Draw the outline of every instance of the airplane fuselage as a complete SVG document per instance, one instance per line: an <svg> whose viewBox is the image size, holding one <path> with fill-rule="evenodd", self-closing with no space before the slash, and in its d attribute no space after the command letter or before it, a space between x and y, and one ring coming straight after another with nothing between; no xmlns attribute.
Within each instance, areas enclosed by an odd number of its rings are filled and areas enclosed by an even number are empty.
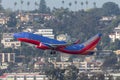
<svg viewBox="0 0 120 80"><path fill-rule="evenodd" d="M100 39L101 38L101 34L98 34L96 35L92 38L85 42L81 44L77 44L69 45L70 46L66 45L67 43L63 41L59 41L54 39L49 39L51 38L44 37L40 35L32 34L33 33L21 32L23 33L18 33L14 34L14 37L18 39L19 41L24 42L30 43L36 45L36 49L37 48L44 50L49 50L47 49L52 50L59 51L65 53L71 54L75 54L88 55L93 54L93 51Z"/></svg>

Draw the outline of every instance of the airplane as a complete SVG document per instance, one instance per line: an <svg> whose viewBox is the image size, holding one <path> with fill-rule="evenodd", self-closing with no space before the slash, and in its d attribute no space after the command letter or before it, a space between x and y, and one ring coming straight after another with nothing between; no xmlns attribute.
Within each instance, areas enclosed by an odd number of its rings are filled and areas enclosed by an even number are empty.
<svg viewBox="0 0 120 80"><path fill-rule="evenodd" d="M91 38L87 40L87 41L80 44L80 40L74 41L76 42L69 43L64 41L60 41L55 39L50 39L52 38L45 37L41 35L36 34L27 32L18 32L20 33L15 33L14 32L13 37L19 41L29 43L36 45L36 48L44 50L51 50L51 54L55 54L56 52L57 51L69 54L73 54L84 55L93 55L95 51L94 49L95 49L97 45L101 38L102 34L100 33L97 34Z"/></svg>

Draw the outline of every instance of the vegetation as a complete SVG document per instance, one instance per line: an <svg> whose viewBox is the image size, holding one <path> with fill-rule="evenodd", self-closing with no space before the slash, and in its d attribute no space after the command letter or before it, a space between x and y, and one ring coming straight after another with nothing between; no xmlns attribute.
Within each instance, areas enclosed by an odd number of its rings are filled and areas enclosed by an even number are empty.
<svg viewBox="0 0 120 80"><path fill-rule="evenodd" d="M100 49L111 49L113 50L120 49L119 46L119 40L117 40L113 43L110 42L110 38L107 36L112 32L113 32L114 27L116 27L120 22L120 14L119 16L120 10L117 4L112 2L108 2L103 4L102 8L99 8L95 7L91 9L85 10L72 11L68 8L60 7L62 8L53 8L53 10L50 10L49 7L47 7L45 0L40 0L39 8L38 10L30 11L31 12L37 13L37 12L45 14L49 14L53 16L54 16L54 18L50 20L45 20L42 18L41 17L37 20L33 22L29 22L25 24L30 25L34 25L34 28L40 28L41 25L46 28L53 28L56 35L58 34L65 33L66 33L72 37L73 38L82 40L81 41L81 42L86 40L97 33L102 33L103 35L102 39L98 47ZM15 16L17 12L17 11L13 13L14 12L9 12L9 10L5 10L5 13L8 17L9 15L9 21L4 25L2 26L6 26L3 28L1 28L1 31L4 32L11 32L7 29L10 27L13 27L16 33L17 32L22 30L20 26L27 26L22 23L24 22L20 22L20 20ZM103 22L99 20L104 16L113 16L113 15L117 16L117 18L108 22ZM0 11L2 11L4 10L2 6L0 6ZM30 6L30 2L28 2L27 4L28 8ZM23 5L24 2L21 0L21 5ZM14 5L15 7L17 4L17 2L15 2ZM70 1L69 6L72 6L72 4ZM76 6L78 4L76 0L75 2ZM38 5L36 1L35 3L36 7ZM63 0L62 3L63 4L66 2ZM89 2L86 2L86 4L87 6ZM95 1L94 3L94 7L96 5ZM83 3L83 1L81 4L82 7ZM16 26L18 27L19 26L18 30L16 27ZM7 25L8 28L6 28ZM22 8L22 6L20 7Z"/></svg>
<svg viewBox="0 0 120 80"><path fill-rule="evenodd" d="M103 15L105 16L118 15L120 14L120 10L118 6L118 5L113 2L108 2L104 4L103 3L102 9L103 7L104 14Z"/></svg>
<svg viewBox="0 0 120 80"><path fill-rule="evenodd" d="M41 13L50 13L50 11L49 7L47 7L45 0L40 0L39 11Z"/></svg>
<svg viewBox="0 0 120 80"><path fill-rule="evenodd" d="M120 41L118 40L117 40L113 43L111 42L109 37L107 36L112 32L113 32L114 27L118 26L118 25L120 22L120 14L119 16L120 10L117 4L112 2L108 2L103 4L102 8L99 8L95 7L90 9L84 10L72 11L68 8L60 7L62 8L53 8L53 10L50 10L49 7L47 7L45 0L40 0L39 8L38 10L28 11L32 13L37 13L37 12L45 14L48 14L53 16L55 17L50 20L44 20L44 18L40 17L39 19L34 21L35 22L28 22L25 24L30 25L34 25L34 29L35 27L37 29L41 27L48 28L53 28L56 35L63 33L67 33L69 35L73 38L76 39L80 39L81 41L82 42L86 40L97 33L101 33L103 34L102 41L101 39L99 46L98 44L98 49L111 49L113 50L120 49L119 47L120 45ZM4 27L5 28L1 28L1 32L11 32L7 29L10 27L14 28L14 31L17 32L22 30L20 26L25 26L27 26L22 23L24 22L20 22L19 18L16 18L17 11L15 12L14 13L8 10L5 10L5 13L8 17L9 15L9 22L8 20L7 24L3 25ZM117 18L108 22L103 22L99 20L104 16L113 16L113 15L117 16ZM22 50L24 50L24 52L25 53L33 54L27 49L26 44L24 48L24 46L22 46ZM28 47L33 50L33 52L39 53L37 55L40 53L43 53L43 52L35 49L31 47ZM6 52L10 51L13 51L13 49L4 49L0 51L4 51ZM2 6L0 7L0 11L4 10ZM23 5L24 2L21 0L21 5ZM30 2L27 3L28 7L30 6ZM17 2L16 3L15 1L14 6L17 6ZM78 3L76 0L75 2L76 6ZM35 5L38 6L37 2L35 2ZM72 6L72 4L70 1L69 5ZM63 0L62 3L63 4L66 2ZM82 1L81 6L83 6L84 5ZM14 50L19 53L20 53L20 51ZM87 6L89 2L86 2L86 4ZM94 7L96 5L95 1L94 3ZM28 54L24 54L26 55L28 55ZM44 56L42 54L40 55ZM7 26L8 28L5 27ZM19 28L16 27L18 27L19 25ZM22 6L20 7L22 8ZM2 48L2 45L1 46Z"/></svg>
<svg viewBox="0 0 120 80"><path fill-rule="evenodd" d="M52 10L51 11L49 7L47 7L45 0L40 0L40 3L38 11L37 8L34 10L29 12L33 13L37 13L48 14L54 16L51 20L45 20L42 18L41 17L37 20L33 22L29 22L25 24L30 25L34 25L34 29L35 27L37 29L41 27L48 28L53 28L56 34L66 33L72 37L73 38L82 40L81 41L81 42L86 40L97 33L101 33L103 34L102 41L101 39L99 46L98 44L98 49L111 49L113 50L120 49L120 40L116 40L114 43L110 42L110 38L108 37L108 33L113 32L114 27L118 26L118 25L120 22L120 9L116 3L110 2L103 4L102 8L97 8L96 6L96 2L93 3L94 7L94 8L86 10L71 11L69 8L64 8L64 6L60 8L55 8ZM105 75L104 77L103 73L97 74L94 75L89 78L86 74L87 73L80 73L79 75L78 69L73 65L66 67L66 70L61 70L58 68L55 69L54 67L45 69L45 72L51 80L97 80L105 80ZM31 61L31 57L41 56L50 57L50 55L46 53L50 52L49 51L44 52L33 47L29 45L22 43L22 47L18 50L13 48L6 48L4 49L2 44L0 44L0 52L12 52L19 53L15 55L23 55L26 57L24 63L27 63ZM7 9L8 10L4 10L2 6L0 4L0 12L5 12L5 15L9 16L9 20L7 23L7 24L1 26L6 26L8 27L6 28L2 28L0 29L1 33L0 35L4 32L10 32L7 28L9 28L11 27L16 29L14 32L17 31L17 32L22 30L23 29L19 28L17 30L18 24L21 28L21 26L27 26L18 20L15 16L17 12L16 10L14 13ZM111 55L107 57L103 65L104 68L109 68L110 65L113 68L119 69L120 65L118 59L116 58L120 56L115 55ZM103 22L99 20L104 16L113 16L113 15L117 16L117 18L108 22ZM83 9L83 5L86 5L86 7L89 3L87 0L86 3L81 2L81 6ZM21 12L22 10L22 6L24 2L21 0ZM69 2L69 6L70 8L73 4L74 3ZM27 6L29 7L30 6L30 2L27 2ZM109 76L109 80L112 80L112 76ZM62 1L63 6L65 3L65 1L63 0ZM75 5L79 4L77 3L79 2L75 1ZM39 3L35 2L35 5L38 6L38 4ZM15 2L14 5L15 7L17 4L17 2ZM31 68L32 64L28 66ZM10 66L11 69L12 65L12 63ZM0 38L1 39L2 39L1 35ZM59 57L57 60L59 61Z"/></svg>
<svg viewBox="0 0 120 80"><path fill-rule="evenodd" d="M7 21L7 26L11 27L15 27L17 24L17 20L15 14L16 13L12 13L8 16L10 16L8 23Z"/></svg>
<svg viewBox="0 0 120 80"><path fill-rule="evenodd" d="M65 71L64 78L64 80L76 80L77 79L78 69L73 65L69 66L68 66Z"/></svg>

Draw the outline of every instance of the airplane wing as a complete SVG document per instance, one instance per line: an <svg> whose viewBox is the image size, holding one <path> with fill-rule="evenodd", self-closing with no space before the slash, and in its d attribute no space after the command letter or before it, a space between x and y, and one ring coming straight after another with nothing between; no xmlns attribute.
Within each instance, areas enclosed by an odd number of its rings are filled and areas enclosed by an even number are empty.
<svg viewBox="0 0 120 80"><path fill-rule="evenodd" d="M50 47L51 48L64 48L68 46L69 46L80 43L80 40L78 40L74 42L68 42L67 44L67 42L64 44L54 44L46 43L42 43Z"/></svg>
<svg viewBox="0 0 120 80"><path fill-rule="evenodd" d="M76 43L72 43L60 44L53 44L45 43L43 44L47 45L52 48L59 48L57 47L62 48L75 44Z"/></svg>

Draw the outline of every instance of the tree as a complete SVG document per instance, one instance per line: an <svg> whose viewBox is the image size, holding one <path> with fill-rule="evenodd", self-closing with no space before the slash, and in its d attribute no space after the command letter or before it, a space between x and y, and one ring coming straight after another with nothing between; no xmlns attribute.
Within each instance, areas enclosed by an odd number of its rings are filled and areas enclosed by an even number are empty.
<svg viewBox="0 0 120 80"><path fill-rule="evenodd" d="M103 73L94 73L90 78L90 80L105 80L105 77Z"/></svg>
<svg viewBox="0 0 120 80"><path fill-rule="evenodd" d="M75 6L78 6L77 5L77 1L74 1ZM75 7L75 8L76 8L77 7Z"/></svg>
<svg viewBox="0 0 120 80"><path fill-rule="evenodd" d="M68 5L69 5L70 8L72 5L72 3L70 1Z"/></svg>
<svg viewBox="0 0 120 80"><path fill-rule="evenodd" d="M52 67L51 68L47 68L45 71L45 74L48 75L49 80L63 80L63 74L62 76L63 71L61 69Z"/></svg>
<svg viewBox="0 0 120 80"><path fill-rule="evenodd" d="M24 2L25 1L21 0L21 10L22 12L22 7Z"/></svg>
<svg viewBox="0 0 120 80"><path fill-rule="evenodd" d="M9 21L7 23L8 27L16 27L17 23L17 19L16 18L15 13L11 13L10 16Z"/></svg>
<svg viewBox="0 0 120 80"><path fill-rule="evenodd" d="M29 8L30 2L28 0L27 4L29 10Z"/></svg>
<svg viewBox="0 0 120 80"><path fill-rule="evenodd" d="M77 79L78 69L73 65L71 65L67 67L64 75L65 75L64 78L64 80L76 80Z"/></svg>
<svg viewBox="0 0 120 80"><path fill-rule="evenodd" d="M17 3L18 2L14 2L14 12L15 10Z"/></svg>
<svg viewBox="0 0 120 80"><path fill-rule="evenodd" d="M78 74L77 80L89 80L88 75L85 73L82 73Z"/></svg>
<svg viewBox="0 0 120 80"><path fill-rule="evenodd" d="M110 45L110 49L115 50L119 50L120 48L120 40L116 39L115 42L114 42Z"/></svg>
<svg viewBox="0 0 120 80"><path fill-rule="evenodd" d="M86 8L87 10L88 2L88 1L84 2L86 3Z"/></svg>
<svg viewBox="0 0 120 80"><path fill-rule="evenodd" d="M105 80L105 78L104 73L99 73L98 75L97 73L98 80Z"/></svg>
<svg viewBox="0 0 120 80"><path fill-rule="evenodd" d="M106 16L117 15L119 15L120 11L119 7L116 3L112 2L108 2L104 3L102 7L104 14L102 15Z"/></svg>
<svg viewBox="0 0 120 80"><path fill-rule="evenodd" d="M34 5L35 3L35 9L37 10L38 3L35 1Z"/></svg>
<svg viewBox="0 0 120 80"><path fill-rule="evenodd" d="M103 67L104 69L112 67L110 68L114 68L116 63L117 63L117 56L116 55L112 53L110 56L107 56L103 64Z"/></svg>
<svg viewBox="0 0 120 80"><path fill-rule="evenodd" d="M82 10L83 8L84 3L82 2L81 1Z"/></svg>
<svg viewBox="0 0 120 80"><path fill-rule="evenodd" d="M110 39L107 33L103 33L103 37L104 36L101 40L100 42L100 46L99 49L103 50L104 49L108 49L110 46Z"/></svg>
<svg viewBox="0 0 120 80"><path fill-rule="evenodd" d="M46 4L45 0L40 0L39 8L39 12L42 13L47 13L48 12L47 8L48 9L46 5Z"/></svg>
<svg viewBox="0 0 120 80"><path fill-rule="evenodd" d="M1 42L0 44L0 51L1 53L4 49L3 50L4 46ZM0 36L1 37L1 34ZM1 41L1 38L0 39Z"/></svg>
<svg viewBox="0 0 120 80"><path fill-rule="evenodd" d="M112 75L108 75L108 80L114 80Z"/></svg>
<svg viewBox="0 0 120 80"><path fill-rule="evenodd" d="M117 77L116 80L120 80L120 77Z"/></svg>
<svg viewBox="0 0 120 80"><path fill-rule="evenodd" d="M64 9L64 5L65 1L63 0L62 1L63 7Z"/></svg>
<svg viewBox="0 0 120 80"><path fill-rule="evenodd" d="M4 11L4 9L1 3L3 1L1 0L0 1L0 11Z"/></svg>
<svg viewBox="0 0 120 80"><path fill-rule="evenodd" d="M76 4L74 5L77 5L77 1L73 2Z"/></svg>
<svg viewBox="0 0 120 80"><path fill-rule="evenodd" d="M96 7L96 2L93 2L93 5L95 9Z"/></svg>

